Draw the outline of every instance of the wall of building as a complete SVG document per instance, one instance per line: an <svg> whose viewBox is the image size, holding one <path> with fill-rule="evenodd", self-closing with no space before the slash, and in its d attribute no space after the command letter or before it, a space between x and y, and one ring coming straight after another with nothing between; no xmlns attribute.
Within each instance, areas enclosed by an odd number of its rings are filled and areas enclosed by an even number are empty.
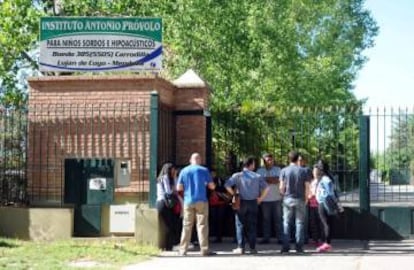
<svg viewBox="0 0 414 270"><path fill-rule="evenodd" d="M149 188L149 146L150 92L158 91L160 102L178 113L174 118L176 131L175 142L170 144L175 146L176 164L187 164L190 153L198 151L204 158L206 154L206 121L202 113L197 115L180 115L180 112L201 112L208 107L209 90L205 87L181 88L166 80L158 77L144 77L135 75L127 76L54 76L33 78L29 80L30 89L29 94L28 174L28 190L30 202L44 205L61 203L64 196L64 159L69 158L103 158L126 159L131 161L131 186L116 188L116 193L131 194L145 198Z"/></svg>

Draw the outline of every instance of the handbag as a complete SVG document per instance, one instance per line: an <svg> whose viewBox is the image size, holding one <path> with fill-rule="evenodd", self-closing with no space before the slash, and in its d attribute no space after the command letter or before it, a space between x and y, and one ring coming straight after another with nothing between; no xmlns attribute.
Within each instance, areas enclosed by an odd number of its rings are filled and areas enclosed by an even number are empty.
<svg viewBox="0 0 414 270"><path fill-rule="evenodd" d="M232 204L232 209L238 211L236 210L240 210L240 196L237 192L236 194L233 195L235 196L233 196L231 204Z"/></svg>
<svg viewBox="0 0 414 270"><path fill-rule="evenodd" d="M338 205L337 200L334 196L330 195L328 195L325 199L323 203L323 205L328 215L332 215L333 216L338 214L339 210L339 209Z"/></svg>
<svg viewBox="0 0 414 270"><path fill-rule="evenodd" d="M232 209L236 211L240 210L240 196L238 188L238 184L239 184L241 174L238 174L237 176L235 190L234 196L233 196L231 204L232 204ZM238 179L239 181L237 181Z"/></svg>
<svg viewBox="0 0 414 270"><path fill-rule="evenodd" d="M167 208L174 208L178 203L178 199L175 194L171 194L165 193L164 200L165 204Z"/></svg>

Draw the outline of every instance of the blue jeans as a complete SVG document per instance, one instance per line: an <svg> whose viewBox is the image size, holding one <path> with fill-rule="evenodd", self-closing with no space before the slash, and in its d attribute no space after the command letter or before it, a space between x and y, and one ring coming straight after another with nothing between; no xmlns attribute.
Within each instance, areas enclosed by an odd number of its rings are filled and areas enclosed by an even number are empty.
<svg viewBox="0 0 414 270"><path fill-rule="evenodd" d="M294 219L296 232L295 236L296 244L296 250L302 250L304 243L304 232L305 218L306 206L304 200L300 199L290 198L285 198L283 201L283 228L284 232L283 239L283 250L290 250L289 238L290 240L290 223L294 214Z"/></svg>
<svg viewBox="0 0 414 270"><path fill-rule="evenodd" d="M240 209L236 213L236 234L238 247L243 248L244 250L246 241L248 242L250 249L255 249L256 245L257 223L258 206L256 200L241 200Z"/></svg>
<svg viewBox="0 0 414 270"><path fill-rule="evenodd" d="M262 219L263 231L263 240L267 240L266 241L270 240L272 231L272 225L273 225L276 231L276 236L278 240L282 240L283 239L282 234L282 214L281 201L271 201L267 202L262 202L261 205L262 213L263 221Z"/></svg>

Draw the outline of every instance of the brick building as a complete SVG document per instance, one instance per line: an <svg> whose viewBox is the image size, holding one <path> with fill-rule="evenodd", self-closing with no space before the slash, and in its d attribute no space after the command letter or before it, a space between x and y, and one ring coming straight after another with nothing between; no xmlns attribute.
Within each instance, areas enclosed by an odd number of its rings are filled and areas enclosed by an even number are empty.
<svg viewBox="0 0 414 270"><path fill-rule="evenodd" d="M85 170L86 166L99 166L103 168L109 163L114 167L114 194L113 203L132 202L148 202L150 177L157 173L163 162L172 161L179 165L187 164L191 152L199 152L208 164L210 155L210 117L204 112L208 111L209 91L208 85L190 70L173 82L154 76L77 76L37 77L29 80L28 144L27 163L28 184L27 189L30 202L34 205L56 205L63 206L72 204L70 196L77 196L78 191L71 188L80 176L74 171ZM127 170L130 177L129 181L117 180L117 164L121 164L120 168ZM150 140L154 131L151 123L154 109L157 113L157 137ZM157 159L151 175L151 151L155 145ZM68 166L81 160L83 165L77 168Z"/></svg>

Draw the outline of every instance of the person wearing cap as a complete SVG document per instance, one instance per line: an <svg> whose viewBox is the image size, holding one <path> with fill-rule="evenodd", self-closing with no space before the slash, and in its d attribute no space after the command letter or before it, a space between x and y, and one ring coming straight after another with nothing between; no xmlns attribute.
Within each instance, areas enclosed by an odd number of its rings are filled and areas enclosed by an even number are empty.
<svg viewBox="0 0 414 270"><path fill-rule="evenodd" d="M269 153L265 153L262 157L263 162L264 166L258 169L257 173L263 177L268 185L269 191L261 203L262 221L263 238L260 244L269 244L272 232L272 228L274 228L276 233L277 240L280 244L282 240L282 212L281 203L282 197L278 186L279 182L280 168L275 165L273 156Z"/></svg>

